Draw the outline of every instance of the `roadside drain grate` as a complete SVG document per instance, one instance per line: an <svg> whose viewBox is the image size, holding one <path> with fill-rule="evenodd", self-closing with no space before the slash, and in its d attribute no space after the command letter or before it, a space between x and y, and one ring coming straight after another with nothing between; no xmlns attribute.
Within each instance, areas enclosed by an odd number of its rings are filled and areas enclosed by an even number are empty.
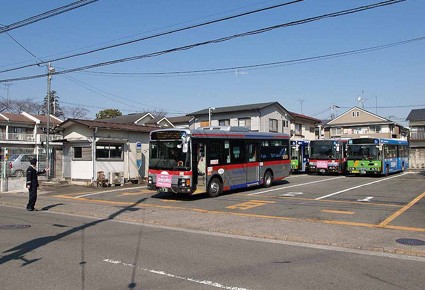
<svg viewBox="0 0 425 290"><path fill-rule="evenodd" d="M0 230L14 230L23 229L31 227L31 225L22 225L16 224L18 225L0 225Z"/></svg>
<svg viewBox="0 0 425 290"><path fill-rule="evenodd" d="M417 239L407 238L403 238L401 239L397 239L396 242L405 245L417 246L421 246L425 245L425 241Z"/></svg>

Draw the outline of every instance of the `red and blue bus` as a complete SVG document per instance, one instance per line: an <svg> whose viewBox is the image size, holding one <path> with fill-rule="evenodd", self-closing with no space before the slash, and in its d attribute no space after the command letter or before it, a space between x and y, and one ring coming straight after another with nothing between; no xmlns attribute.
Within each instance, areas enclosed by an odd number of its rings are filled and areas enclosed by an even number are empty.
<svg viewBox="0 0 425 290"><path fill-rule="evenodd" d="M309 148L309 173L337 173L341 174L345 173L346 167L346 146L348 139L322 139L318 140L314 140L310 141Z"/></svg>
<svg viewBox="0 0 425 290"><path fill-rule="evenodd" d="M288 134L256 132L251 132L245 127L208 127L195 130L183 129L163 129L152 131L150 135L149 164L148 189L176 193L192 194L207 192L210 197L217 197L224 191L262 185L266 187L271 186L273 181L282 180L290 174L289 140Z"/></svg>
<svg viewBox="0 0 425 290"><path fill-rule="evenodd" d="M308 162L309 154L308 149L309 141L305 140L292 140L291 142L290 140L291 150L291 172L296 172L300 173L309 171L308 170Z"/></svg>
<svg viewBox="0 0 425 290"><path fill-rule="evenodd" d="M391 173L403 171L409 167L409 148L407 140L399 139L371 138L355 138L348 141L347 150L347 167L348 173L355 174L363 174L386 175Z"/></svg>

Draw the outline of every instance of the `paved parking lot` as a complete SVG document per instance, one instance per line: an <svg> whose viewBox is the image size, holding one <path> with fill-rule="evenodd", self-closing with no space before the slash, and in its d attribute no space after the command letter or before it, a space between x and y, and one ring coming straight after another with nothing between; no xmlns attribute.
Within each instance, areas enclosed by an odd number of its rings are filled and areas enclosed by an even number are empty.
<svg viewBox="0 0 425 290"><path fill-rule="evenodd" d="M392 175L388 177L377 177L325 175L309 175L303 174L293 175L269 188L254 188L249 190L228 192L217 198L208 198L204 195L198 195L187 197L164 193L156 193L148 190L144 187L119 188L105 188L104 190L61 193L54 191L47 195L60 199L70 199L110 205L123 205L136 202L143 196L141 207L160 208L242 216L255 217L266 219L294 220L359 227L378 228L384 228L415 232L425 232L425 175L420 172L406 172Z"/></svg>

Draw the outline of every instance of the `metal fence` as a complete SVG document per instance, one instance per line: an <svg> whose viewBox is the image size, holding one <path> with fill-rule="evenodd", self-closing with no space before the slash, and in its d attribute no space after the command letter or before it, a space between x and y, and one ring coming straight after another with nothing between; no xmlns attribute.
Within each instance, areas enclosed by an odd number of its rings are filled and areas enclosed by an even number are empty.
<svg viewBox="0 0 425 290"><path fill-rule="evenodd" d="M40 170L44 169L47 165L46 158L47 157L45 152L42 152L45 150L39 150L39 152L33 148L17 147L9 147L7 150L7 155L4 151L1 157L1 166L0 170L3 177L4 168L5 169L6 177L20 177L24 176L27 169L30 165L30 160L37 157L37 169Z"/></svg>

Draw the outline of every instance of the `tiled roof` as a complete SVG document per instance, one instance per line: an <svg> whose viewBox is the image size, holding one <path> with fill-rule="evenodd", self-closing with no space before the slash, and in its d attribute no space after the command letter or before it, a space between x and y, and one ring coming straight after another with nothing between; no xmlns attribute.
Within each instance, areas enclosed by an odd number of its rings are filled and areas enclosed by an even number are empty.
<svg viewBox="0 0 425 290"><path fill-rule="evenodd" d="M3 115L9 119L9 122L16 122L29 124L34 125L35 123L36 122L28 118L21 114L17 114L13 113L3 112L2 115ZM1 121L8 121L6 120L2 119Z"/></svg>
<svg viewBox="0 0 425 290"><path fill-rule="evenodd" d="M425 121L425 109L413 109L409 114L406 119L406 120L411 121Z"/></svg>
<svg viewBox="0 0 425 290"><path fill-rule="evenodd" d="M148 133L156 129L158 129L158 127L148 126L144 126L132 124L122 124L107 122L96 120L69 119L68 119L59 126L59 128L66 128L70 126L71 124L76 123L87 126L87 127L92 128L97 128L113 130L119 130L137 132L144 132Z"/></svg>
<svg viewBox="0 0 425 290"><path fill-rule="evenodd" d="M167 117L167 118L171 123L175 124L182 123L186 123L188 124L193 118L193 116L179 116L175 117Z"/></svg>
<svg viewBox="0 0 425 290"><path fill-rule="evenodd" d="M234 106L223 107L219 107L215 108L212 112L216 114L219 113L225 113L243 111L253 111L261 109L275 104L279 106L282 106L277 102L269 102L265 103L261 103L244 105ZM205 115L209 113L209 108L187 114L186 116L190 116Z"/></svg>
<svg viewBox="0 0 425 290"><path fill-rule="evenodd" d="M133 124L138 120L144 116L148 114L149 113L135 113L133 114L123 115L105 119L98 119L98 121L113 123L124 124Z"/></svg>
<svg viewBox="0 0 425 290"><path fill-rule="evenodd" d="M294 116L297 119L304 119L312 121L316 123L320 123L323 122L319 119L318 119L305 115L292 112L289 113Z"/></svg>

